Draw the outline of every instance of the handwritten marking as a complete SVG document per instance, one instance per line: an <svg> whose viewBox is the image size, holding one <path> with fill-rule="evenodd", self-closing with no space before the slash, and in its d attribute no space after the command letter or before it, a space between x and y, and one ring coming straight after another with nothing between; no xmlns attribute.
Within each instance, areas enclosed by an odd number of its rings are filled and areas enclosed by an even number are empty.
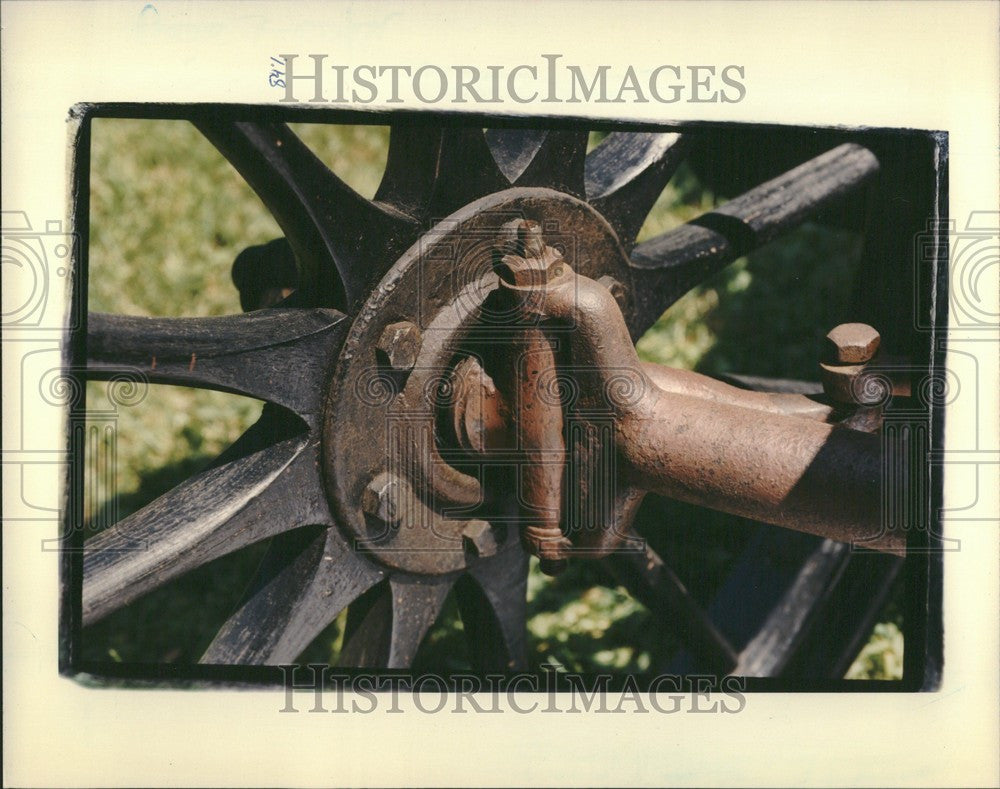
<svg viewBox="0 0 1000 789"><path fill-rule="evenodd" d="M268 77L268 82L271 87L285 88L286 84L284 78L284 61L271 55L270 61L277 65L272 65Z"/></svg>

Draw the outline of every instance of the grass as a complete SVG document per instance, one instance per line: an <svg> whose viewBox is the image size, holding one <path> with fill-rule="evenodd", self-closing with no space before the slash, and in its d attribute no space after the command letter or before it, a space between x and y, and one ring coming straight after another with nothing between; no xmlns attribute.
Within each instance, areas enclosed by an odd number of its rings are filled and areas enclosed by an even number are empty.
<svg viewBox="0 0 1000 789"><path fill-rule="evenodd" d="M238 296L228 274L233 260L243 248L281 235L272 217L231 166L185 121L95 120L92 157L89 309L152 316L209 316L240 312ZM813 379L820 338L828 328L849 318L850 288L859 252L857 236L806 225L787 239L740 260L679 300L638 343L643 359L713 374L730 371ZM136 407L117 409L115 437L91 448L90 462L117 452L115 489L103 484L87 503L90 516L100 522L129 513L190 475L233 441L260 414L260 402L219 393L153 385ZM533 562L529 585L529 636L532 664L555 663L573 671L646 672L663 663L673 645L669 633L641 606L590 564L579 562L556 580L543 576ZM157 662L194 662L234 606L264 549L255 545L175 581L85 631L82 651L86 658ZM296 123L295 130L336 173L364 196L374 195L387 152L387 127L330 127ZM664 192L645 224L640 237L655 235L710 209L718 200L683 168ZM414 670L466 668L465 644L455 602L452 598L423 646ZM902 647L898 617L880 623L848 676L885 678L901 671ZM332 661L340 650L343 616L324 631L308 649L305 660ZM718 539L706 566L724 568L736 547ZM88 384L89 408L109 408L105 384ZM706 579L689 578L688 584L708 583Z"/></svg>

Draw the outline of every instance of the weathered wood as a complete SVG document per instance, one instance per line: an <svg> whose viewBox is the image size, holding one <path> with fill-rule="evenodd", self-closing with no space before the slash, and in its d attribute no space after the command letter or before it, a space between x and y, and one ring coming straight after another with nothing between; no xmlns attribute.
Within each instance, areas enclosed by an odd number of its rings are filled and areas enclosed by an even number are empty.
<svg viewBox="0 0 1000 789"><path fill-rule="evenodd" d="M353 600L384 578L384 572L354 553L337 529L308 527L274 537L255 577L237 608L221 629L201 659L201 663L228 665L234 664L273 665L292 663L307 645Z"/></svg>
<svg viewBox="0 0 1000 789"><path fill-rule="evenodd" d="M494 157L513 186L524 187L538 186L556 189L580 198L585 196L584 171L589 133L581 130L492 129L486 132L486 138Z"/></svg>
<svg viewBox="0 0 1000 789"><path fill-rule="evenodd" d="M425 222L428 218L439 170L442 140L444 132L440 126L430 126L405 124L392 126L385 170L374 199L391 206L421 222Z"/></svg>
<svg viewBox="0 0 1000 789"><path fill-rule="evenodd" d="M683 644L694 653L705 668L719 675L730 673L737 663L737 655L726 639L715 626L706 612L688 591L676 575L650 546L646 545L643 552L617 552L605 557L602 561L621 585L656 617L674 632Z"/></svg>
<svg viewBox="0 0 1000 789"><path fill-rule="evenodd" d="M333 525L317 472L319 443L303 434L267 443L273 425L265 415L214 466L193 477L85 543L82 606L84 624L90 624L183 573L254 542L303 525L315 523ZM244 454L241 443L253 449Z"/></svg>
<svg viewBox="0 0 1000 789"><path fill-rule="evenodd" d="M220 390L265 400L285 407L308 419L321 411L325 377L348 328L344 315L336 310L269 309L238 315L208 318L152 318L91 313L88 323L88 378L99 380L120 375L124 366L135 368L150 382Z"/></svg>
<svg viewBox="0 0 1000 789"><path fill-rule="evenodd" d="M527 594L528 557L519 544L515 543L492 559L474 563L455 589L473 667L479 671L518 671L527 669L527 651L525 625L527 614Z"/></svg>
<svg viewBox="0 0 1000 789"><path fill-rule="evenodd" d="M756 188L691 222L636 246L631 255L636 293L636 307L629 325L633 338L641 336L671 304L693 287L711 276L732 261L798 225L816 211L846 196L878 171L878 162L872 153L859 145L844 144Z"/></svg>
<svg viewBox="0 0 1000 789"><path fill-rule="evenodd" d="M615 230L626 252L634 247L636 238L646 218L667 184L691 148L694 136L672 133L648 133L612 132L586 158L586 192L588 202L607 219Z"/></svg>
<svg viewBox="0 0 1000 789"><path fill-rule="evenodd" d="M350 311L362 300L397 256L416 239L421 226L410 217L390 207L362 198L336 175L283 123L215 122L201 120L195 125L235 167L264 202L284 232L303 271L299 289L307 288L319 304L344 306Z"/></svg>
<svg viewBox="0 0 1000 789"><path fill-rule="evenodd" d="M465 205L488 194L508 188L510 183L499 167L491 152L482 128L447 128L442 131L432 198L429 207L429 215L434 218L443 218Z"/></svg>
<svg viewBox="0 0 1000 789"><path fill-rule="evenodd" d="M347 667L403 669L410 666L425 635L440 613L448 594L454 584L455 576L420 578L396 574L372 590L348 611L349 623L338 665Z"/></svg>

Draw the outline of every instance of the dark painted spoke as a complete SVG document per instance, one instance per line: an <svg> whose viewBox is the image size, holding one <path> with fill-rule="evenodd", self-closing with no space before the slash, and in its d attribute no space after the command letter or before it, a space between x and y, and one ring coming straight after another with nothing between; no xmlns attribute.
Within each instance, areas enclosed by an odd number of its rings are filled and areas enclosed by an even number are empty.
<svg viewBox="0 0 1000 789"><path fill-rule="evenodd" d="M646 217L691 147L694 137L673 133L639 133L616 132L609 134L586 158L586 191L588 201L610 222L626 251L631 250Z"/></svg>
<svg viewBox="0 0 1000 789"><path fill-rule="evenodd" d="M719 631L701 606L688 591L680 580L648 544L643 552L626 552L612 553L603 560L617 580L656 617L669 626L682 642L701 662L708 670L720 674L727 674L736 666L737 656L731 645Z"/></svg>
<svg viewBox="0 0 1000 789"><path fill-rule="evenodd" d="M318 472L319 450L317 442L304 433L290 437L279 432L273 444L268 444L268 435L273 435L270 417L266 415L214 464L85 543L83 579L83 622L88 625L185 572L262 539L307 524L332 524Z"/></svg>
<svg viewBox="0 0 1000 789"><path fill-rule="evenodd" d="M438 168L430 211L431 218L443 218L465 205L486 195L508 188L511 182L502 172L492 154L482 129L446 128L442 136Z"/></svg>
<svg viewBox="0 0 1000 789"><path fill-rule="evenodd" d="M279 404L307 418L320 412L327 370L335 358L348 325L343 314L333 309L272 309L237 315L208 318L151 318L91 313L88 320L88 378L108 379L137 373L150 382L200 387L237 393Z"/></svg>
<svg viewBox="0 0 1000 789"><path fill-rule="evenodd" d="M486 132L486 138L493 155L505 175L515 187L547 187L583 198L585 192L584 183L584 172L588 135L587 131L557 131L509 129L494 129Z"/></svg>
<svg viewBox="0 0 1000 789"><path fill-rule="evenodd" d="M351 310L363 299L400 253L416 239L419 228L414 220L390 207L363 198L332 173L284 123L270 123L197 121L198 128L235 167L260 197L282 228L304 273L299 284L314 293L318 303L345 305Z"/></svg>
<svg viewBox="0 0 1000 789"><path fill-rule="evenodd" d="M227 665L232 664L270 665L291 663L314 638L350 603L383 578L385 574L354 553L336 528L308 527L279 535L273 539L253 581L236 610L219 632L201 659L202 663Z"/></svg>
<svg viewBox="0 0 1000 789"><path fill-rule="evenodd" d="M473 667L476 671L519 671L527 668L526 636L528 557L518 544L498 556L472 566L467 576L461 578L456 588L458 601Z"/></svg>
<svg viewBox="0 0 1000 789"><path fill-rule="evenodd" d="M777 676L794 653L800 640L804 638L819 608L818 602L833 589L838 576L844 571L851 557L851 548L849 544L825 540L813 552L803 564L792 584L751 641L743 649L734 673L744 676L756 677Z"/></svg>
<svg viewBox="0 0 1000 789"><path fill-rule="evenodd" d="M347 634L339 662L342 667L365 667L406 668L410 666L425 635L438 616L454 582L452 577L421 579L396 576L372 590L354 606L350 608Z"/></svg>
<svg viewBox="0 0 1000 789"><path fill-rule="evenodd" d="M691 222L636 246L631 255L637 306L630 322L630 330L636 339L678 298L740 256L792 229L813 214L843 198L878 171L878 161L870 151L855 144L844 144L756 188Z"/></svg>
<svg viewBox="0 0 1000 789"><path fill-rule="evenodd" d="M438 175L442 143L444 131L439 127L430 127L411 125L392 126L385 172L375 196L375 200L386 204L421 221L425 221L428 217Z"/></svg>

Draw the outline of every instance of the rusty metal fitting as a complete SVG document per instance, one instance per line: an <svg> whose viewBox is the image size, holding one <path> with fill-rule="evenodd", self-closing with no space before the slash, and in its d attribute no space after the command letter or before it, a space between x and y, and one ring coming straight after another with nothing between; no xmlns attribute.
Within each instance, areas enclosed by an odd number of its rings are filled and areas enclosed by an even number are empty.
<svg viewBox="0 0 1000 789"><path fill-rule="evenodd" d="M494 382L474 357L466 357L457 364L452 372L452 389L454 396L451 411L453 431L458 444L463 449L480 454L490 448L500 448L508 445L508 431L501 398Z"/></svg>
<svg viewBox="0 0 1000 789"><path fill-rule="evenodd" d="M398 372L407 372L413 368L420 348L421 336L419 328L410 321L399 321L386 326L380 337L376 347L376 353L379 363L386 365Z"/></svg>
<svg viewBox="0 0 1000 789"><path fill-rule="evenodd" d="M641 365L620 312L609 308L610 293L595 281L575 274L575 285L544 287L538 314L574 326L569 342L579 413L602 408L614 419L614 449L620 462L621 489L632 487L790 528L898 554L905 553L905 534L882 528L879 505L880 465L879 438L869 433L834 426L815 419L739 406L733 396L706 385L710 398L666 391L655 385Z"/></svg>
<svg viewBox="0 0 1000 789"><path fill-rule="evenodd" d="M866 379L865 373L868 366L875 356L880 344L880 335L872 326L859 323L840 324L830 331L824 341L823 360L820 364L820 377L826 394L831 401L843 407L852 408L875 405L891 393L891 384L883 384L879 378Z"/></svg>
<svg viewBox="0 0 1000 789"><path fill-rule="evenodd" d="M560 463L538 463L542 454L550 453L559 458L564 451L562 405L543 393L543 381L557 369L552 341L537 324L537 310L554 280L573 275L559 251L545 245L538 222L522 219L509 222L502 227L494 267L511 306L519 313L524 323L515 326L509 343L501 353L500 369L502 373L497 380L503 400L512 405L513 439L521 459L519 486L522 545L542 560L541 569L552 575L565 568L565 552L569 545L560 528L560 513L562 502L563 467Z"/></svg>
<svg viewBox="0 0 1000 789"><path fill-rule="evenodd" d="M462 532L463 547L479 557L484 558L495 555L499 548L496 536L490 523L484 520L476 520L468 521Z"/></svg>
<svg viewBox="0 0 1000 789"><path fill-rule="evenodd" d="M363 491L361 499L362 510L368 515L387 525L394 525L400 522L402 514L402 498L404 494L404 483L392 474L386 473L380 473L370 481Z"/></svg>
<svg viewBox="0 0 1000 789"><path fill-rule="evenodd" d="M529 288L544 285L563 274L566 267L561 254L555 249L545 245L540 226L532 220L519 219L508 223L502 227L498 246L495 250L494 270L505 285L521 288Z"/></svg>
<svg viewBox="0 0 1000 789"><path fill-rule="evenodd" d="M838 325L828 333L825 339L823 361L828 364L839 365L850 365L866 363L873 358L880 345L880 335L873 327L862 323L847 323Z"/></svg>

